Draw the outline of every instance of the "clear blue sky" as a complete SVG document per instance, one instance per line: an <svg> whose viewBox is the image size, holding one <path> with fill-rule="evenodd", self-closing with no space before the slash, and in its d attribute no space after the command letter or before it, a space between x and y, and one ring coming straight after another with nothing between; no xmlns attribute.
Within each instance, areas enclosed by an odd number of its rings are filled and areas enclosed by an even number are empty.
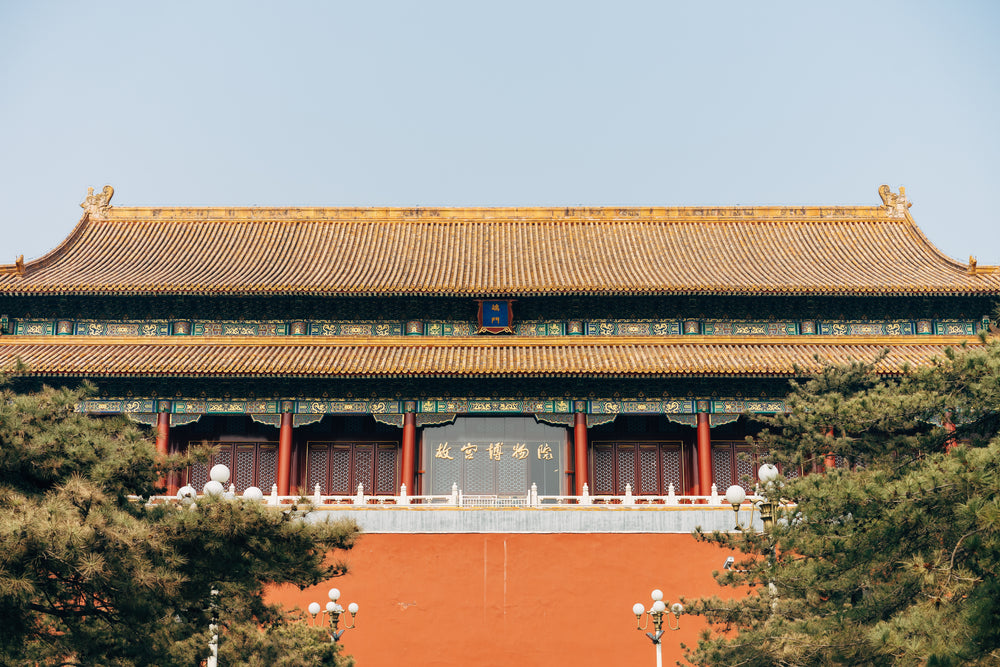
<svg viewBox="0 0 1000 667"><path fill-rule="evenodd" d="M87 186L113 185L118 206L323 205L597 205L878 204L877 185L906 186L918 224L940 249L963 262L974 253L982 264L1000 264L996 185L1000 172L1000 3L994 2L488 2L58 2L0 1L0 263L42 255L61 241L78 221Z"/></svg>

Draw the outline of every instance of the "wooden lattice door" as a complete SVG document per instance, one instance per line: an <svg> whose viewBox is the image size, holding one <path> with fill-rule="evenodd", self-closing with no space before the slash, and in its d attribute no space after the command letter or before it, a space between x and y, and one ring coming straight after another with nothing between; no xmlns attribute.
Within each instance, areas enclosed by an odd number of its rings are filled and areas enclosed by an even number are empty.
<svg viewBox="0 0 1000 667"><path fill-rule="evenodd" d="M309 493L313 491L318 484L323 495L351 495L357 492L357 485L362 483L365 494L393 495L398 491L399 469L399 447L397 442L340 443L328 442L309 442L307 448L307 481Z"/></svg>
<svg viewBox="0 0 1000 667"><path fill-rule="evenodd" d="M213 447L213 454L207 463L193 464L189 471L189 482L199 493L208 480L211 467L217 464L225 464L231 472L230 483L234 485L237 493L242 493L247 487L256 486L268 494L276 481L277 446L272 443L246 442L191 442L189 446L208 444Z"/></svg>
<svg viewBox="0 0 1000 667"><path fill-rule="evenodd" d="M618 442L602 443L594 442L592 449L592 472L593 487L591 492L596 495L623 495L627 484L631 486L634 495L666 495L672 483L676 494L683 493L684 479L682 443L662 442Z"/></svg>

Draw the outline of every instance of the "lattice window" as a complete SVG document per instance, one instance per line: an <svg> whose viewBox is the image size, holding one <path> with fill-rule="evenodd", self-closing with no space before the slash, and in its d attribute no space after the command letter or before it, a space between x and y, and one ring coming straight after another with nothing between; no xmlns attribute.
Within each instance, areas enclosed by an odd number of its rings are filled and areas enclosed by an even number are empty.
<svg viewBox="0 0 1000 667"><path fill-rule="evenodd" d="M712 459L713 481L720 493L724 493L727 488L733 483L732 450L730 447L712 447ZM708 495L711 489L701 489L702 495Z"/></svg>
<svg viewBox="0 0 1000 667"><path fill-rule="evenodd" d="M376 488L376 493L380 495L390 495L396 493L397 468L396 464L397 458L397 452L395 447L391 447L379 446L377 453ZM408 489L408 493L413 493L412 489Z"/></svg>
<svg viewBox="0 0 1000 667"><path fill-rule="evenodd" d="M315 485L319 484L321 493L325 494L329 494L328 471L329 453L327 445L312 445L308 447L307 456L307 484L310 492L315 489Z"/></svg>
<svg viewBox="0 0 1000 667"><path fill-rule="evenodd" d="M195 463L190 467L188 484L200 493L205 484L208 480L209 466L207 463Z"/></svg>
<svg viewBox="0 0 1000 667"><path fill-rule="evenodd" d="M674 483L675 493L683 493L682 451L680 443L639 442L619 443L595 443L593 447L593 465L594 493L599 495L624 494L625 484L630 484L635 495L666 495L670 483Z"/></svg>
<svg viewBox="0 0 1000 667"><path fill-rule="evenodd" d="M252 442L220 443L212 443L214 450L208 463L192 464L189 473L189 483L200 493L208 479L210 468L218 464L226 465L230 471L230 484L234 485L237 493L242 493L248 486L257 486L267 493L275 482L276 448L273 444Z"/></svg>
<svg viewBox="0 0 1000 667"><path fill-rule="evenodd" d="M213 455L210 460L212 466L219 464L225 465L230 469L231 473L235 471L233 459L234 457L233 445L228 444L226 445L220 445Z"/></svg>
<svg viewBox="0 0 1000 667"><path fill-rule="evenodd" d="M594 460L593 489L592 493L596 495L606 495L614 493L614 481L615 475L614 467L613 448L609 446L594 447Z"/></svg>
<svg viewBox="0 0 1000 667"><path fill-rule="evenodd" d="M495 462L497 477L497 494L518 494L527 492L527 467L526 460L521 460L508 456L503 456L500 461Z"/></svg>
<svg viewBox="0 0 1000 667"><path fill-rule="evenodd" d="M683 493L681 452L680 448L669 448L665 447L661 449L661 493L665 495L668 491L670 484L673 484L676 493L680 494Z"/></svg>
<svg viewBox="0 0 1000 667"><path fill-rule="evenodd" d="M712 449L714 482L720 494L733 483L752 489L757 480L757 473L761 458L766 452L755 453L745 442L712 442Z"/></svg>
<svg viewBox="0 0 1000 667"><path fill-rule="evenodd" d="M320 484L321 492L328 495L355 495L358 484L362 484L366 495L392 495L398 491L398 443L348 443L308 442L307 478L310 492L314 490L316 483Z"/></svg>
<svg viewBox="0 0 1000 667"><path fill-rule="evenodd" d="M493 477L493 468L492 463L488 457L481 456L477 456L472 459L462 459L464 464L465 474L464 485L460 485L464 492L470 494L490 494L494 493Z"/></svg>
<svg viewBox="0 0 1000 667"><path fill-rule="evenodd" d="M736 456L737 477L734 483L746 486L749 479L751 487L756 480L756 470L752 453L746 449L736 449ZM722 488L719 493L723 493Z"/></svg>
<svg viewBox="0 0 1000 667"><path fill-rule="evenodd" d="M349 447L335 447L332 452L330 473L331 487L331 495L349 495L355 493L356 489L352 488L351 479L351 451Z"/></svg>
<svg viewBox="0 0 1000 667"><path fill-rule="evenodd" d="M637 493L636 482L636 471L634 446L625 446L619 445L618 450L618 493L624 494L626 484L630 485L633 493Z"/></svg>
<svg viewBox="0 0 1000 667"><path fill-rule="evenodd" d="M462 458L455 458L451 459L437 459L434 464L436 468L436 473L432 476L433 484L431 491L432 495L439 495L450 494L452 489L452 485L456 484L461 488L463 484L462 475Z"/></svg>
<svg viewBox="0 0 1000 667"><path fill-rule="evenodd" d="M352 489L356 491L358 485L362 483L365 494L374 494L373 474L374 462L374 452L372 446L354 446L354 457L355 459L353 468L354 478L352 481Z"/></svg>
<svg viewBox="0 0 1000 667"><path fill-rule="evenodd" d="M258 449L258 473L257 486L262 489L265 493L268 493L277 480L276 474L277 452L277 448L273 446L261 445Z"/></svg>
<svg viewBox="0 0 1000 667"><path fill-rule="evenodd" d="M641 446L639 450L640 483L641 487L638 493L646 495L658 495L657 450L657 446Z"/></svg>
<svg viewBox="0 0 1000 667"><path fill-rule="evenodd" d="M243 446L237 448L236 455L236 463L235 474L232 476L231 483L235 485L235 489L237 493L241 493L249 486L253 486L255 449L254 445L249 447Z"/></svg>

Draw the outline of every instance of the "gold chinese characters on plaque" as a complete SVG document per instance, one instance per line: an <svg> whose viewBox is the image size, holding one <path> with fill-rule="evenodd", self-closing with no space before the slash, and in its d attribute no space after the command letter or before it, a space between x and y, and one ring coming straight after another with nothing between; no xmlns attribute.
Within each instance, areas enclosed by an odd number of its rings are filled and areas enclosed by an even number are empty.
<svg viewBox="0 0 1000 667"><path fill-rule="evenodd" d="M479 443L467 442L458 448L465 460L472 460L484 453L491 461L500 461L505 457L517 460L525 460L529 458L532 452L529 443L519 442L508 444L501 441L499 442ZM447 442L437 443L434 452L434 458L438 459L455 460L451 444ZM551 444L544 442L534 447L537 460L552 460L554 456Z"/></svg>

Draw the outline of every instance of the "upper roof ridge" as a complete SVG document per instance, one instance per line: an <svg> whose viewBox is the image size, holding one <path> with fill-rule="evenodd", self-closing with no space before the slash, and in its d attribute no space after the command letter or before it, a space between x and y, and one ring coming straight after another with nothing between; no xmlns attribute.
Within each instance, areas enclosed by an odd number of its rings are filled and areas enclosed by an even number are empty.
<svg viewBox="0 0 1000 667"><path fill-rule="evenodd" d="M108 220L181 221L280 221L284 220L328 222L342 221L359 222L526 222L537 223L560 222L621 222L728 221L765 222L777 220L817 221L840 220L865 220L899 218L883 206L816 206L737 205L733 206L617 206L507 207L118 207L110 206L90 215L92 219Z"/></svg>
<svg viewBox="0 0 1000 667"><path fill-rule="evenodd" d="M896 195L885 184L879 188L882 206L492 207L262 207L170 208L110 206L113 187L88 192L81 221L65 240L43 258L0 268L0 293L219 294L427 295L484 297L571 294L1000 294L1000 275L989 268L970 265L948 258L930 243L911 219L904 187Z"/></svg>

